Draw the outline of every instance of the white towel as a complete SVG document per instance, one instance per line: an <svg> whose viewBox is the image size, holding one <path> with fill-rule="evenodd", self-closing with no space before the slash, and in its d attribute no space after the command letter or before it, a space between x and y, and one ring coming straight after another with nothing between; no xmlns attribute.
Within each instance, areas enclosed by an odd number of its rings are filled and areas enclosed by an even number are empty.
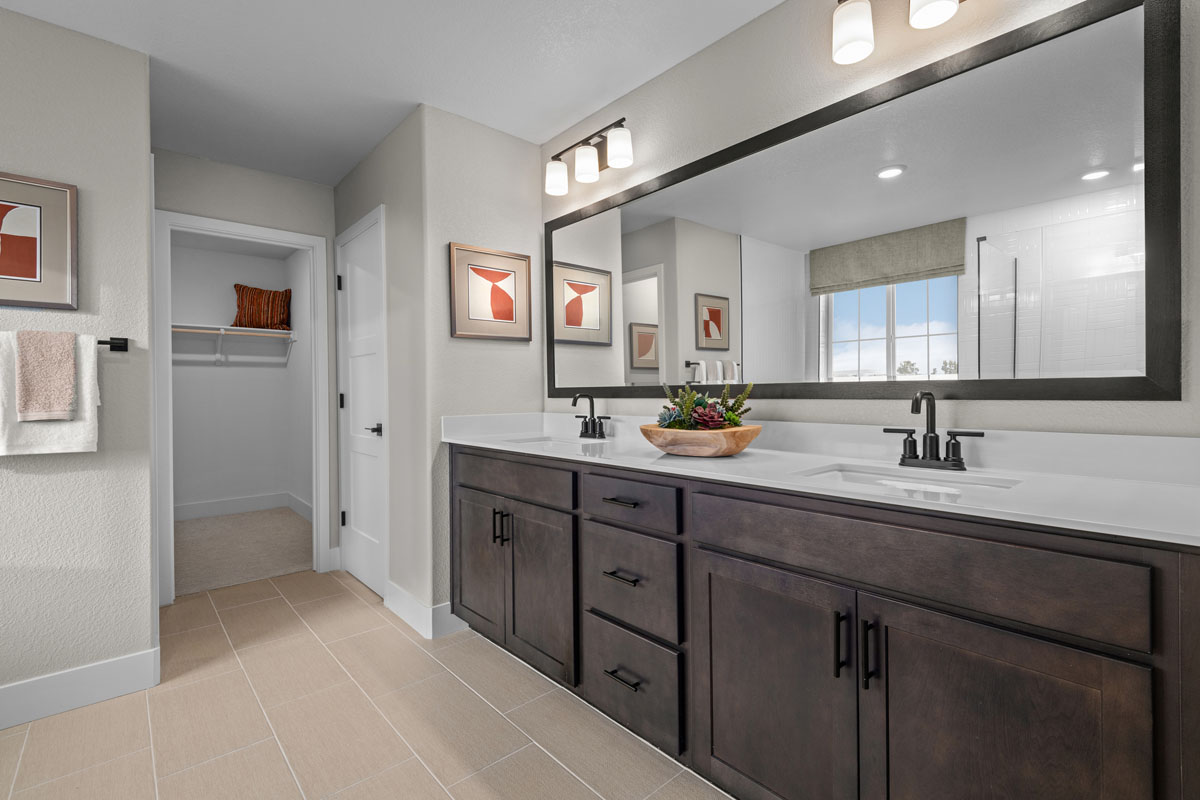
<svg viewBox="0 0 1200 800"><path fill-rule="evenodd" d="M734 384L740 383L739 376L739 368L737 363L732 360L725 360L721 362L722 364L723 381Z"/></svg>
<svg viewBox="0 0 1200 800"><path fill-rule="evenodd" d="M11 331L0 331L0 456L79 452L96 452L98 442L98 420L100 400L97 361L97 337L93 335L80 335L76 337L76 363L77 369L75 418L67 421L41 421L19 422L17 416L16 393L16 334Z"/></svg>
<svg viewBox="0 0 1200 800"><path fill-rule="evenodd" d="M712 360L707 362L706 368L708 372L710 383L722 383L724 379L722 362L719 360Z"/></svg>
<svg viewBox="0 0 1200 800"><path fill-rule="evenodd" d="M707 371L705 361L699 361L693 362L694 368L692 383L702 384L707 383Z"/></svg>

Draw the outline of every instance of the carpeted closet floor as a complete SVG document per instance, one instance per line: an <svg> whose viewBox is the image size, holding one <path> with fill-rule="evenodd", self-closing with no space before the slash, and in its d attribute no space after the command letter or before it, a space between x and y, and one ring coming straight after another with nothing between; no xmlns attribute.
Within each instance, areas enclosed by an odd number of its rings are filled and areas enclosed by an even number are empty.
<svg viewBox="0 0 1200 800"><path fill-rule="evenodd" d="M175 589L178 596L312 569L312 524L288 507L274 509L175 522Z"/></svg>

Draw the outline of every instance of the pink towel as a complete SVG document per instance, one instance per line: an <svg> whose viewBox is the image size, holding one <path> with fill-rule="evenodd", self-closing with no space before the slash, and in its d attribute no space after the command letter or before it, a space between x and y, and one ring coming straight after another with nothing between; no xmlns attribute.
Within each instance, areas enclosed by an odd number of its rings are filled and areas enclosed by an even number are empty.
<svg viewBox="0 0 1200 800"><path fill-rule="evenodd" d="M74 416L76 392L76 334L68 332L24 331L17 331L16 396L18 422L49 420L71 420Z"/></svg>

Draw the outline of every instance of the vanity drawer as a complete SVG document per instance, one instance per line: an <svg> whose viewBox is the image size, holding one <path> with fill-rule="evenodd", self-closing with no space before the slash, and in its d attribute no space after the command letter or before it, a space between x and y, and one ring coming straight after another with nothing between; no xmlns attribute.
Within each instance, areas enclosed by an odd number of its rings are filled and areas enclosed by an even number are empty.
<svg viewBox="0 0 1200 800"><path fill-rule="evenodd" d="M542 505L571 510L575 508L575 473L571 471L464 453L456 453L454 479L459 484L513 498L525 500Z"/></svg>
<svg viewBox="0 0 1200 800"><path fill-rule="evenodd" d="M679 532L681 490L675 487L584 473L581 477L581 507L586 513L615 521L628 523L672 534Z"/></svg>
<svg viewBox="0 0 1200 800"><path fill-rule="evenodd" d="M824 513L792 507L704 494L692 495L695 541L985 614L1141 652L1151 652L1152 610L1151 566L1073 554Z"/></svg>
<svg viewBox="0 0 1200 800"><path fill-rule="evenodd" d="M584 608L592 608L663 639L677 644L680 640L679 597L679 545L674 543L588 521L583 524L580 564L581 591Z"/></svg>
<svg viewBox="0 0 1200 800"><path fill-rule="evenodd" d="M583 614L582 642L583 648L583 694L589 701L621 723L670 754L677 755L681 752L681 706L680 683L681 659L679 653L626 630L588 612Z"/></svg>

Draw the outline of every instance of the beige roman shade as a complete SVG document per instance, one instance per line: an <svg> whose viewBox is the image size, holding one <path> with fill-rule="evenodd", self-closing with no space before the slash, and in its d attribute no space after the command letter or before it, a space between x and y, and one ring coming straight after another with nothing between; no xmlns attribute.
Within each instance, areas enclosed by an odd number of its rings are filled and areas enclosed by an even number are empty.
<svg viewBox="0 0 1200 800"><path fill-rule="evenodd" d="M813 296L861 288L962 274L965 270L966 217L946 221L813 250L810 254L810 289Z"/></svg>

